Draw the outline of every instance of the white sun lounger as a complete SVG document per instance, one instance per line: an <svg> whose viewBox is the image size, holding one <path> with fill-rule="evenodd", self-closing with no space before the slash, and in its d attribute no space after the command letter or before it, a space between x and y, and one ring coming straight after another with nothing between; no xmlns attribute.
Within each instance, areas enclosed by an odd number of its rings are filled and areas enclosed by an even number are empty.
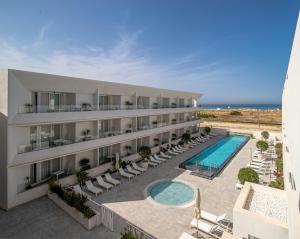
<svg viewBox="0 0 300 239"><path fill-rule="evenodd" d="M171 151L172 151L179 154L184 152L182 151L177 150L173 147L172 149L171 147Z"/></svg>
<svg viewBox="0 0 300 239"><path fill-rule="evenodd" d="M121 176L122 176L129 179L129 180L135 176L129 173L125 172L123 168L119 168L118 170Z"/></svg>
<svg viewBox="0 0 300 239"><path fill-rule="evenodd" d="M182 152L186 151L187 150L179 147L180 146L175 146L175 149Z"/></svg>
<svg viewBox="0 0 300 239"><path fill-rule="evenodd" d="M157 163L155 164L160 164L164 162L162 161L161 161L154 159L151 155L149 158L150 162Z"/></svg>
<svg viewBox="0 0 300 239"><path fill-rule="evenodd" d="M167 155L163 152L160 152L160 155L165 158L169 159L173 158L171 156Z"/></svg>
<svg viewBox="0 0 300 239"><path fill-rule="evenodd" d="M90 180L89 180L85 182L87 189L87 190L91 192L97 196L99 196L97 195L103 192L103 190L95 186L94 185Z"/></svg>
<svg viewBox="0 0 300 239"><path fill-rule="evenodd" d="M166 162L167 160L163 158L161 158L156 154L153 155L154 159L161 161Z"/></svg>
<svg viewBox="0 0 300 239"><path fill-rule="evenodd" d="M196 239L196 238L185 232L183 232L179 238L180 239Z"/></svg>
<svg viewBox="0 0 300 239"><path fill-rule="evenodd" d="M99 176L97 177L96 178L97 182L99 185L100 186L104 188L108 191L109 189L113 188L113 185L104 181L102 177L103 176Z"/></svg>
<svg viewBox="0 0 300 239"><path fill-rule="evenodd" d="M82 190L80 186L81 185L74 185L73 188L75 192L82 195L87 197L89 199L92 197L83 191Z"/></svg>
<svg viewBox="0 0 300 239"><path fill-rule="evenodd" d="M178 155L179 153L171 151L172 150L168 149L168 153L172 155Z"/></svg>
<svg viewBox="0 0 300 239"><path fill-rule="evenodd" d="M130 165L126 165L126 168L128 172L137 176L141 174L141 172L137 170L132 169Z"/></svg>
<svg viewBox="0 0 300 239"><path fill-rule="evenodd" d="M105 176L106 181L116 186L121 184L121 182L120 181L113 178L111 176L109 173L106 173Z"/></svg>
<svg viewBox="0 0 300 239"><path fill-rule="evenodd" d="M217 216L211 213L207 212L203 210L201 210L201 218L213 223L218 224L223 220L225 219L226 215L225 213L219 216Z"/></svg>
<svg viewBox="0 0 300 239"><path fill-rule="evenodd" d="M147 170L144 168L139 166L134 162L133 161L132 166L135 170L137 170L141 172L145 172Z"/></svg>
<svg viewBox="0 0 300 239"><path fill-rule="evenodd" d="M185 151L189 150L189 148L179 145L176 147L179 148L181 150Z"/></svg>
<svg viewBox="0 0 300 239"><path fill-rule="evenodd" d="M218 225L212 225L207 223L202 220L198 220L198 226L197 224L197 220L195 219L193 219L190 225L191 225L191 227L195 228L213 237L218 239L221 238L221 237L215 234L214 233L214 232L218 232L222 233L221 227Z"/></svg>

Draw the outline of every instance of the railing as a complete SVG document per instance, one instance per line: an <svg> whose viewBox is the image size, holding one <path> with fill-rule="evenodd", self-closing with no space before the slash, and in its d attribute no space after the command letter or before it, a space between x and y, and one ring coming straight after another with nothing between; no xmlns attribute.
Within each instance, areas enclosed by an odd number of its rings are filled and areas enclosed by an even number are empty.
<svg viewBox="0 0 300 239"><path fill-rule="evenodd" d="M44 140L41 142L33 142L29 144L20 145L18 149L18 154L26 153L28 152L37 151L45 149L50 148L72 144L82 142L93 140L110 137L127 134L141 131L164 127L172 125L175 125L168 123L165 122L154 125L144 125L140 126L136 129L132 128L123 130L112 130L104 132L99 132L99 135L88 135L76 137L75 139L55 139L49 138L48 140ZM179 123L176 124L178 124L185 123L183 122Z"/></svg>
<svg viewBox="0 0 300 239"><path fill-rule="evenodd" d="M140 235L141 238L146 239L156 239L156 238L136 225L130 222L109 208L105 206L102 204L100 204L93 200L89 200L89 205L100 214L101 224L105 227L114 232L118 234L121 234L126 227L131 229L136 235Z"/></svg>
<svg viewBox="0 0 300 239"><path fill-rule="evenodd" d="M42 105L38 106L34 106L29 104L27 105L20 105L18 108L18 113L43 113L64 112L72 112L93 111L101 111L120 110L124 110L145 109L155 109L176 108L187 108L194 107L189 105L184 106L162 105L92 105L90 104L72 105L47 106Z"/></svg>

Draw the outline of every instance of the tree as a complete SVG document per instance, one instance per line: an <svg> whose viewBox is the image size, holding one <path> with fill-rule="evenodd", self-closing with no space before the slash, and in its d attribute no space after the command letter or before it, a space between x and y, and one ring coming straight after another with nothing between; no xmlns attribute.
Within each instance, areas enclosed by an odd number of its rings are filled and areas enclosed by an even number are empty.
<svg viewBox="0 0 300 239"><path fill-rule="evenodd" d="M204 129L203 129L207 136L211 131L211 128L209 127L204 127Z"/></svg>
<svg viewBox="0 0 300 239"><path fill-rule="evenodd" d="M277 176L278 175L282 175L283 171L283 160L281 158L277 158L275 163L276 165Z"/></svg>
<svg viewBox="0 0 300 239"><path fill-rule="evenodd" d="M278 158L282 158L282 143L278 143L275 145L275 149L277 157Z"/></svg>
<svg viewBox="0 0 300 239"><path fill-rule="evenodd" d="M188 143L191 139L191 135L188 133L184 133L181 138L184 143Z"/></svg>
<svg viewBox="0 0 300 239"><path fill-rule="evenodd" d="M79 161L79 162L81 169L81 171L87 170L91 168L90 163L89 165L90 160L88 158L84 158Z"/></svg>
<svg viewBox="0 0 300 239"><path fill-rule="evenodd" d="M147 146L141 146L139 150L139 154L143 160L151 155L151 148Z"/></svg>
<svg viewBox="0 0 300 239"><path fill-rule="evenodd" d="M266 151L268 148L268 143L266 141L260 140L258 142L257 140L256 146L261 152Z"/></svg>
<svg viewBox="0 0 300 239"><path fill-rule="evenodd" d="M265 140L267 140L269 137L270 136L268 131L263 131L262 130L261 135L264 139Z"/></svg>
<svg viewBox="0 0 300 239"><path fill-rule="evenodd" d="M283 190L284 188L284 182L283 177L277 177L275 181L270 182L269 186L275 188Z"/></svg>
<svg viewBox="0 0 300 239"><path fill-rule="evenodd" d="M244 181L255 183L259 183L259 177L257 173L257 172L250 168L242 168L240 170L239 169L238 178L241 184L243 184L246 182Z"/></svg>

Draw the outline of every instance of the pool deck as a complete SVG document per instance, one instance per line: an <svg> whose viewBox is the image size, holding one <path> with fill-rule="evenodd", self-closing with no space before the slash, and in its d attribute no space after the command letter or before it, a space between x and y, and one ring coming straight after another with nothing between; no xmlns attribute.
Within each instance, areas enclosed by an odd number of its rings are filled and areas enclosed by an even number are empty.
<svg viewBox="0 0 300 239"><path fill-rule="evenodd" d="M184 231L191 234L195 232L189 225L193 217L194 206L186 208L168 208L156 205L144 196L144 190L148 185L154 181L167 178L170 179L182 180L192 185L196 188L199 187L201 194L201 208L207 211L218 215L226 213L228 219L232 221L232 210L239 193L235 188L237 181L237 175L240 168L246 166L250 157L250 148L255 149L255 140L250 139L219 176L211 180L206 179L191 175L189 170L178 169L178 165L198 152L217 141L220 137L216 137L207 142L202 144L178 156L155 168L151 168L145 173L136 177L130 181L122 178L122 185L113 190L93 199L99 203L103 204L130 222L140 227L147 232L157 238L169 239L178 238ZM206 238L211 238L206 235L201 234Z"/></svg>
<svg viewBox="0 0 300 239"><path fill-rule="evenodd" d="M142 175L137 177L130 182L126 179L122 179L122 184L111 191L105 193L94 199L99 202L104 204L120 215L143 229L157 238L166 239L177 239L184 231L192 234L196 232L188 226L193 217L193 206L181 209L167 208L156 205L148 199L144 198L144 190L151 182L165 178L182 180L200 188L202 200L201 201L201 207L205 210L217 214L226 213L229 220L232 220L232 210L240 191L235 191L235 185L239 168L244 167L249 160L250 155L249 148L255 149L255 140L250 140L242 149L219 176L211 180L206 179L191 175L186 171L178 168L179 164L199 151L218 140L218 138L215 138L210 141L196 147L155 168L152 168ZM102 226L96 228L90 231L84 229L46 197L41 198L15 208L7 212L0 210L0 238L42 238L46 239L55 238L87 238L110 239L119 238L119 234L110 231ZM202 238L210 238L208 235L201 233Z"/></svg>

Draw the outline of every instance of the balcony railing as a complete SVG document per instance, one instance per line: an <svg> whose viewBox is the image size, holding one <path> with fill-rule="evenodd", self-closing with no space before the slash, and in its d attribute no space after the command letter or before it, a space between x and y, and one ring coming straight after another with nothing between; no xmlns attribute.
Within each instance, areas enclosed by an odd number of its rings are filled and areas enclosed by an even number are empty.
<svg viewBox="0 0 300 239"><path fill-rule="evenodd" d="M122 130L114 130L104 131L106 132L99 131L99 135L88 135L76 137L75 139L53 139L49 138L49 140L44 140L41 142L34 142L30 144L28 144L20 145L18 149L18 154L26 153L29 152L42 150L44 149L57 147L71 144L88 141L93 140L110 137L137 132L147 130L164 127L166 126L173 125L175 124L173 123L162 122L155 125L148 125L146 124L140 125L136 128L138 129L130 128ZM184 123L185 122L181 122L177 124Z"/></svg>
<svg viewBox="0 0 300 239"><path fill-rule="evenodd" d="M93 111L100 111L121 110L125 110L146 109L156 109L177 108L190 108L194 106L188 105L184 106L164 105L94 105L88 104L74 105L70 105L48 106L33 106L29 104L30 105L20 105L18 108L18 113L45 113L66 112L72 112Z"/></svg>

